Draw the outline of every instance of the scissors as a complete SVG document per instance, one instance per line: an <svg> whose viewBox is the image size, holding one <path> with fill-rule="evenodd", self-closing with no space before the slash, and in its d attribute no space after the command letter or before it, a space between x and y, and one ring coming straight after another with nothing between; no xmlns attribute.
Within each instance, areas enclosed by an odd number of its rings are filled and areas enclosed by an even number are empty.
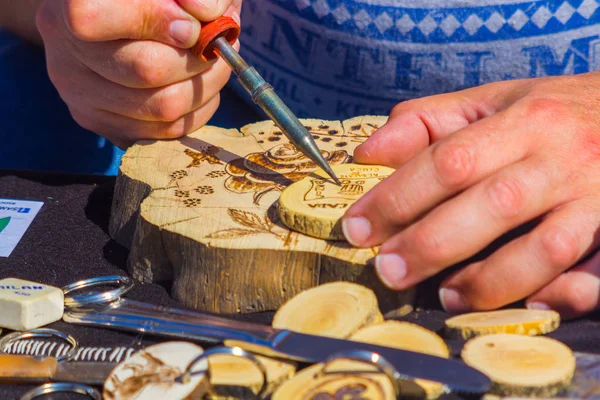
<svg viewBox="0 0 600 400"><path fill-rule="evenodd" d="M213 344L242 348L253 353L268 357L309 364L324 363L337 358L344 358L370 363L388 375L397 385L400 381L423 379L442 383L450 390L472 394L484 394L491 388L491 381L486 375L458 360L442 358L426 354L349 340L306 334L255 323L231 319L200 312L154 305L122 297L134 287L131 278L124 276L106 276L76 282L63 288L65 306L64 321L68 323L108 328ZM95 291L84 294L75 294L74 292L106 285L117 286L113 289L101 292Z"/></svg>

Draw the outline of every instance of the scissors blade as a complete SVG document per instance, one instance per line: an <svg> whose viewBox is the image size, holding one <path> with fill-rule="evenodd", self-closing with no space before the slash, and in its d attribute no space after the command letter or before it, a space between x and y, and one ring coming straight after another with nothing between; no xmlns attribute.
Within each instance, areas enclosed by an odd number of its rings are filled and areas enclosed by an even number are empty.
<svg viewBox="0 0 600 400"><path fill-rule="evenodd" d="M53 378L57 381L65 381L82 383L92 385L102 385L110 374L113 369L118 365L117 363L103 362L65 362L60 364Z"/></svg>

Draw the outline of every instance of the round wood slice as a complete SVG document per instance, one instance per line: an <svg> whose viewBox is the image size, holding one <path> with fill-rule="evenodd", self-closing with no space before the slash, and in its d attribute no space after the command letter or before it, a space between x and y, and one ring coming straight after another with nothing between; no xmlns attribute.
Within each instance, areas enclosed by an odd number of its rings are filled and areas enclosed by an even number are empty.
<svg viewBox="0 0 600 400"><path fill-rule="evenodd" d="M345 240L341 225L341 219L350 206L376 185L395 171L394 169L382 166L370 165L363 165L351 163L331 166L334 172L341 182L338 186L323 170L319 170L286 188L282 193L277 204L279 215L283 223L291 229L313 237L330 240Z"/></svg>
<svg viewBox="0 0 600 400"><path fill-rule="evenodd" d="M428 354L439 357L450 358L450 350L442 338L435 333L427 329L415 324L407 322L391 321L387 321L381 324L367 327L360 330L349 338L353 340ZM437 398L446 391L446 387L441 383L429 381L421 379L415 379L415 382L422 387L427 395L428 400Z"/></svg>
<svg viewBox="0 0 600 400"><path fill-rule="evenodd" d="M192 376L188 383L179 383L174 380L185 371L189 363L204 352L202 347L186 342L174 341L153 345L134 353L131 357L117 365L106 379L103 390L103 398L109 400L189 400L202 398L209 388L208 377L204 374ZM199 371L206 370L208 365L206 361L199 361L192 371Z"/></svg>
<svg viewBox="0 0 600 400"><path fill-rule="evenodd" d="M272 323L273 327L280 329L287 329L303 333L340 338L347 338L362 327L382 322L383 318L379 310L376 296L373 291L361 285L347 282L334 282L321 285L307 290L295 296L284 304L274 315Z"/></svg>
<svg viewBox="0 0 600 400"><path fill-rule="evenodd" d="M215 400L234 400L248 398L253 398L259 391L263 384L263 379L262 375L258 369L251 361L228 355L213 355L208 361L211 373L210 376L211 388L209 392L205 397ZM266 393L271 393L283 382L293 376L296 370L295 363L284 362L261 356L255 356L267 371L267 383Z"/></svg>
<svg viewBox="0 0 600 400"><path fill-rule="evenodd" d="M560 316L556 311L548 310L509 309L486 312L476 312L459 315L450 318L445 321L446 329L449 335L459 335L466 339L472 337L479 335L495 333L511 333L531 336L545 334L555 330L560 324Z"/></svg>
<svg viewBox="0 0 600 400"><path fill-rule="evenodd" d="M558 341L547 337L533 337L514 334L504 334L500 333L476 337L467 342L461 352L461 356L465 363L487 375L494 382L490 393L505 396L515 396L544 398L551 397L569 385L575 372L576 362L574 355L570 348Z"/></svg>
<svg viewBox="0 0 600 400"><path fill-rule="evenodd" d="M308 400L353 399L386 400L397 400L393 385L385 375L378 372L376 368L363 363L353 361L339 360L331 363L327 368L327 374L320 374L324 364L316 364L299 372L291 379L283 383L273 394L271 400Z"/></svg>
<svg viewBox="0 0 600 400"><path fill-rule="evenodd" d="M205 126L185 137L174 140L142 141L129 148L123 157L116 183L110 219L110 234L113 239L129 249L128 270L138 282L172 281L171 295L187 307L221 313L244 313L276 310L287 300L303 290L331 281L348 281L363 284L376 293L381 311L390 316L403 305L414 304L415 288L396 293L381 283L372 267L366 263L377 254L377 248L358 250L344 241L329 241L312 237L289 229L279 218L276 205L284 189L308 176L318 169L312 161L296 150L271 120L244 126L241 130ZM302 120L314 137L328 162L333 166L352 162L353 149L368 138L388 118L364 116L345 121Z"/></svg>
<svg viewBox="0 0 600 400"><path fill-rule="evenodd" d="M325 284L303 291L289 300L278 310L273 319L272 326L278 329L288 329L294 331L331 337L346 338L362 327L383 322L383 317L378 308L376 295L369 289L357 284L346 282L334 282ZM232 397L247 398L249 393L257 393L262 383L262 378L256 367L246 360L230 356L218 356L210 359L211 371L215 371L210 380L217 387L216 394L210 397L220 399ZM295 365L258 356L268 371L269 393L284 381L292 377L295 372ZM226 345L239 346L252 352L254 346L238 342L226 341ZM219 385L224 387L218 391Z"/></svg>

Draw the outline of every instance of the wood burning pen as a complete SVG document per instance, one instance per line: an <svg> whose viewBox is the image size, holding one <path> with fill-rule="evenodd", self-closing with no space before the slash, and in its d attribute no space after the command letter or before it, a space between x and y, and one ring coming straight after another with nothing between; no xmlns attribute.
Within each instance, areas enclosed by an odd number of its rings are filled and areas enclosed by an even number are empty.
<svg viewBox="0 0 600 400"><path fill-rule="evenodd" d="M246 91L251 95L253 102L260 106L269 117L298 149L327 173L340 186L340 181L321 153L312 136L293 113L278 96L273 89L258 73L254 68L249 66L232 46L238 38L240 31L240 27L233 19L224 16L202 26L199 40L192 49L193 53L205 61L212 59L218 56L224 59L236 75L239 81Z"/></svg>

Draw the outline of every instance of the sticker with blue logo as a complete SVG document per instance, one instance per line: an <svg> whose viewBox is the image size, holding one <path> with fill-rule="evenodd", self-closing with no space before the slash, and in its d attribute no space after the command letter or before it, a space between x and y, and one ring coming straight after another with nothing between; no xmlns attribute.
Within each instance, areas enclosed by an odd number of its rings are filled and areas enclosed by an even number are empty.
<svg viewBox="0 0 600 400"><path fill-rule="evenodd" d="M451 92L497 81L583 73L600 69L600 0L271 0L244 0L241 16L242 27L240 52L275 89L292 110L301 117L342 120L359 115L387 115L392 107L401 101L436 94ZM243 95L238 84L232 82L232 87Z"/></svg>
<svg viewBox="0 0 600 400"><path fill-rule="evenodd" d="M11 199L0 199L0 257L8 257L17 245L25 233L43 205L43 202L35 201L30 201Z"/></svg>

